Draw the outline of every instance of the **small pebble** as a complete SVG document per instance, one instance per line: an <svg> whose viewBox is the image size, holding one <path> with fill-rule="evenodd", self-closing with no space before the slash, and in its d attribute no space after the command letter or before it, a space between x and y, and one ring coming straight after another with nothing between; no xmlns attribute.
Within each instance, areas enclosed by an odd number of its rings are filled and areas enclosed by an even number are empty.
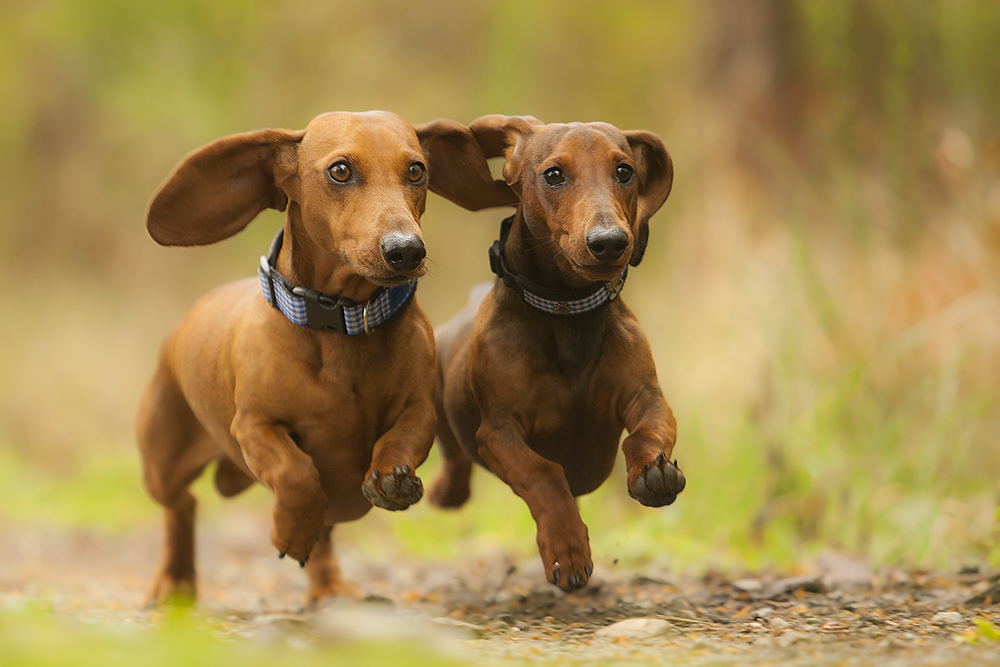
<svg viewBox="0 0 1000 667"><path fill-rule="evenodd" d="M790 623L784 619L779 617L775 617L770 620L769 625L771 629L778 630L783 630L787 629L791 627Z"/></svg>
<svg viewBox="0 0 1000 667"><path fill-rule="evenodd" d="M627 619L602 628L596 631L594 635L611 639L618 638L641 639L659 636L667 633L673 625L665 620L646 617Z"/></svg>
<svg viewBox="0 0 1000 667"><path fill-rule="evenodd" d="M763 584L759 579L747 578L739 579L732 582L734 587L741 591L749 593L752 592L760 592L763 588Z"/></svg>
<svg viewBox="0 0 1000 667"><path fill-rule="evenodd" d="M781 647L786 648L798 642L808 638L807 634L793 630L785 630L782 634L778 636L776 642Z"/></svg>
<svg viewBox="0 0 1000 667"><path fill-rule="evenodd" d="M935 614L931 619L931 623L941 626L945 626L956 625L962 623L964 619L959 612L951 611L943 611Z"/></svg>

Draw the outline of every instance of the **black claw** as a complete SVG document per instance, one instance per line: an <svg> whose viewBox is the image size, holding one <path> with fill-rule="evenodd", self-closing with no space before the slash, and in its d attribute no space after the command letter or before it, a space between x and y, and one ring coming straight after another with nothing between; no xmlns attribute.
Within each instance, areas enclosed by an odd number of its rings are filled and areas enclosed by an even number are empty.
<svg viewBox="0 0 1000 667"><path fill-rule="evenodd" d="M567 583L568 583L570 590L573 590L581 588L584 586L584 577L578 573L573 573L569 578Z"/></svg>
<svg viewBox="0 0 1000 667"><path fill-rule="evenodd" d="M279 552L278 557L279 559L283 559L285 557L286 553L284 552Z"/></svg>
<svg viewBox="0 0 1000 667"><path fill-rule="evenodd" d="M552 572L552 576L550 582L555 585L558 585L561 577L560 569L557 563Z"/></svg>
<svg viewBox="0 0 1000 667"><path fill-rule="evenodd" d="M655 461L655 465L662 468L666 465L667 461L665 454L662 450Z"/></svg>
<svg viewBox="0 0 1000 667"><path fill-rule="evenodd" d="M300 567L300 568L304 568L306 564L307 559L305 560L299 561Z"/></svg>
<svg viewBox="0 0 1000 667"><path fill-rule="evenodd" d="M590 578L593 572L593 570L592 566L588 565L586 565L584 569L586 575L588 579Z"/></svg>

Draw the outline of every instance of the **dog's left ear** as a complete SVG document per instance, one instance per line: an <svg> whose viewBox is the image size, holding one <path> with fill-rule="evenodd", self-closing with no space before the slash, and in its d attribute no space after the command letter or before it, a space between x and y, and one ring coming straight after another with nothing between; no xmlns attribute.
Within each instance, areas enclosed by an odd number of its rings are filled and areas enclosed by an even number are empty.
<svg viewBox="0 0 1000 667"><path fill-rule="evenodd" d="M637 168L637 175L639 179L639 192L636 219L634 225L634 242L630 265L637 266L642 260L648 241L649 219L661 206L667 198L671 190L673 178L673 166L671 158L662 141L657 135L647 131L629 131L624 133L633 153Z"/></svg>
<svg viewBox="0 0 1000 667"><path fill-rule="evenodd" d="M162 245L188 246L210 244L236 234L264 209L271 208L282 211L286 208L289 197L285 189L295 179L298 145L304 135L304 131L265 129L224 137L188 154L161 185L150 201L146 217L147 230L154 240Z"/></svg>
<svg viewBox="0 0 1000 667"><path fill-rule="evenodd" d="M469 210L516 205L517 197L504 180L493 180L486 157L469 128L455 121L440 119L415 127L427 166L430 190Z"/></svg>

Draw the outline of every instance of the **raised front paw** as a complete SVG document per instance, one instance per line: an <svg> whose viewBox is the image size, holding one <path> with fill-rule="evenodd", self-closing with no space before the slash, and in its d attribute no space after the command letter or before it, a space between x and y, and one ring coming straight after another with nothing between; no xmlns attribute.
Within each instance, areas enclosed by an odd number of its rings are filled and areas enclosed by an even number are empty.
<svg viewBox="0 0 1000 667"><path fill-rule="evenodd" d="M381 473L377 470L372 470L362 487L363 494L374 506L393 511L404 510L421 499L423 492L423 486L420 478L416 476L408 465L397 465L388 473Z"/></svg>
<svg viewBox="0 0 1000 667"><path fill-rule="evenodd" d="M658 507L669 505L675 501L677 496L686 487L686 478L675 462L671 463L667 458L664 452L660 452L656 459L651 463L629 473L628 486L629 495L644 505L652 507Z"/></svg>

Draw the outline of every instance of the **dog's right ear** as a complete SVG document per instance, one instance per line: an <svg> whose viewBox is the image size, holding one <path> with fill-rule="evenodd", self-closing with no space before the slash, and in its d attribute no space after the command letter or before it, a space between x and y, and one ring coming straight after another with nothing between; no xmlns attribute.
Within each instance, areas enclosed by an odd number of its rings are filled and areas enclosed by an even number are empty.
<svg viewBox="0 0 1000 667"><path fill-rule="evenodd" d="M271 208L281 211L287 206L288 197L282 185L296 173L296 148L306 132L274 129L267 129L233 135L217 140L188 154L161 185L150 201L146 216L146 225L151 238L163 245L185 246L210 244L236 234L264 209Z"/></svg>
<svg viewBox="0 0 1000 667"><path fill-rule="evenodd" d="M469 210L516 205L518 198L504 181L493 179L490 173L487 158L469 128L455 121L439 119L414 128L417 134L428 167L429 187L432 191Z"/></svg>
<svg viewBox="0 0 1000 667"><path fill-rule="evenodd" d="M635 240L630 261L630 266L638 266L642 259L648 242L649 221L652 216L662 205L670 194L673 181L673 162L661 139L651 132L637 130L624 133L634 155L639 181L639 191L634 229Z"/></svg>
<svg viewBox="0 0 1000 667"><path fill-rule="evenodd" d="M487 158L506 156L506 161L503 168L504 179L509 187L520 197L520 178L523 165L523 151L526 139L544 124L532 116L508 116L495 114L481 117L471 123L470 128Z"/></svg>

